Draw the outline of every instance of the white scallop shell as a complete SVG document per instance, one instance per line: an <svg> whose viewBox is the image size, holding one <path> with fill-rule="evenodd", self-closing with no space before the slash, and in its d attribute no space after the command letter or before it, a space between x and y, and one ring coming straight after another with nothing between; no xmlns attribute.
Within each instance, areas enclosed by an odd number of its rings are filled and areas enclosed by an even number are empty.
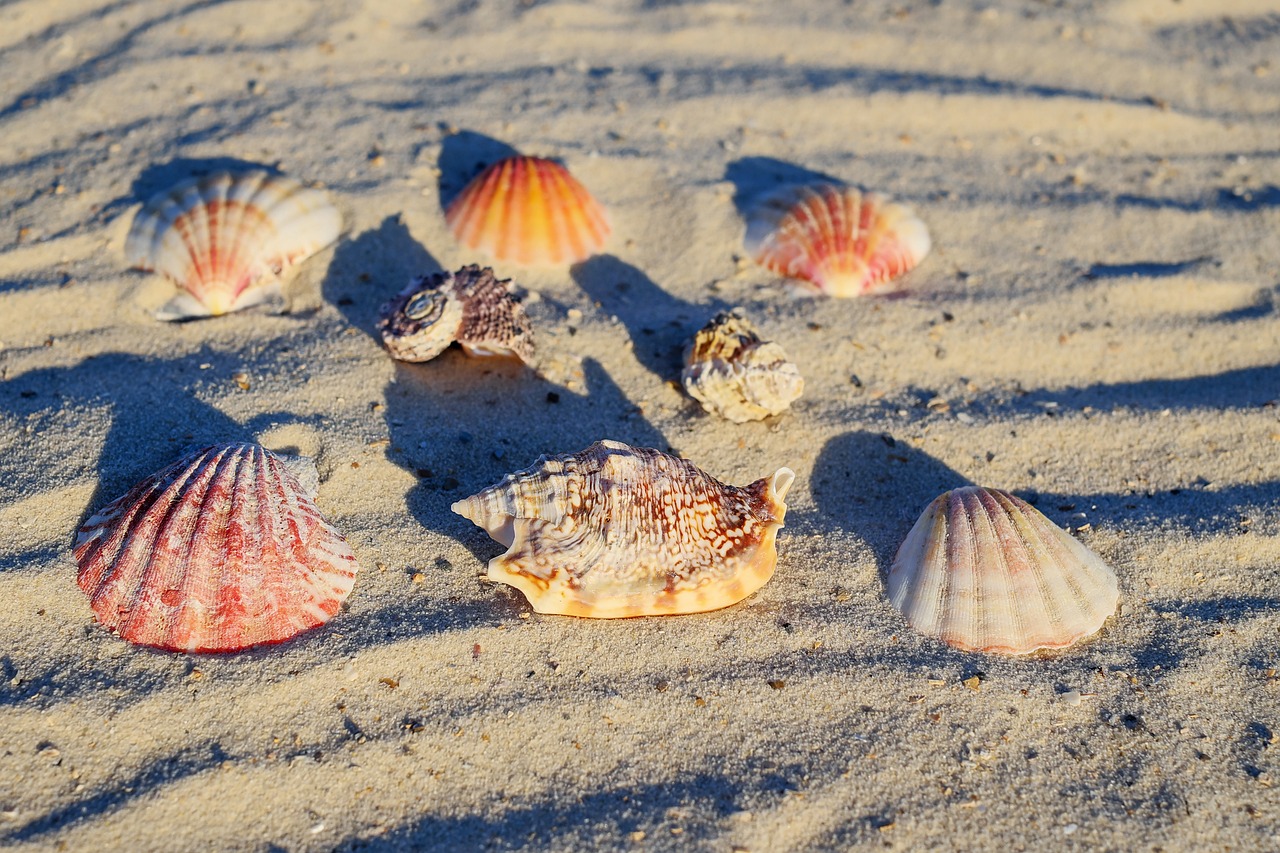
<svg viewBox="0 0 1280 853"><path fill-rule="evenodd" d="M701 612L726 607L752 594L771 578L776 564L776 533L783 525L786 509L784 498L795 477L787 467L745 487L727 486L686 461L658 451L605 440L575 454L541 458L533 467L510 475L497 484L452 506L453 511L473 521L509 549L489 562L488 578L520 588L537 612L601 618Z"/></svg>
<svg viewBox="0 0 1280 853"><path fill-rule="evenodd" d="M968 487L951 490L933 501L903 541L888 576L888 593L893 604L917 631L964 650L1018 655L1042 648L1064 648L1098 631L1117 606L1119 595L1116 574L1096 555L1017 496L996 489Z"/></svg>
<svg viewBox="0 0 1280 853"><path fill-rule="evenodd" d="M804 382L797 367L789 360L780 345L762 340L740 307L717 315L697 334L686 350L682 381L687 392L701 403L705 410L736 423L758 420L783 412L803 393Z"/></svg>
<svg viewBox="0 0 1280 853"><path fill-rule="evenodd" d="M293 179L259 170L240 173L221 172L182 183L152 198L138 213L125 243L126 262L140 269L163 273L183 290L155 314L161 320L177 320L225 314L265 302L280 302L281 278L288 269L334 241L341 230L341 216L322 191L308 188Z"/></svg>

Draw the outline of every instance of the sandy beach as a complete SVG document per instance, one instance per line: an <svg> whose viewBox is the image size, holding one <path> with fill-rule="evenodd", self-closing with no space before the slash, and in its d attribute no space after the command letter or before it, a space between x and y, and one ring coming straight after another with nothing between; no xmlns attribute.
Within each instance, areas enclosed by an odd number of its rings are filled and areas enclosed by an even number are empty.
<svg viewBox="0 0 1280 853"><path fill-rule="evenodd" d="M1276 0L766 2L274 0L6 0L0 17L0 848L24 850L916 850L1263 851L1280 849L1280 12ZM96 510L195 445L248 440L317 460L319 509L348 538L362 569L334 620L285 644L226 655L182 655L132 646L100 627L76 581L73 533ZM546 454L575 452L604 437L678 454L729 484L795 469L775 577L755 595L725 610L687 616L591 620L535 614L519 591L481 579L500 546L449 506ZM936 495L968 483L1012 490L1097 552L1119 575L1121 607L1096 636L1070 649L1020 658L964 653L913 631L885 597L885 575L908 529ZM482 167L514 151L560 159L611 213L614 231L602 254L568 268L494 267L521 289L541 347L564 369L540 377L514 361L471 359L455 348L425 365L392 361L375 330L379 308L414 276L486 261L453 240L441 210ZM265 167L326 189L344 216L344 234L287 280L287 314L253 310L185 323L160 323L151 314L175 292L167 279L128 269L123 241L142 202L191 175ZM934 249L889 295L840 300L807 296L745 256L744 214L770 188L823 178L847 181L906 201L930 227ZM739 305L800 367L806 391L785 415L739 425L709 415L679 387L682 347L715 312Z"/></svg>

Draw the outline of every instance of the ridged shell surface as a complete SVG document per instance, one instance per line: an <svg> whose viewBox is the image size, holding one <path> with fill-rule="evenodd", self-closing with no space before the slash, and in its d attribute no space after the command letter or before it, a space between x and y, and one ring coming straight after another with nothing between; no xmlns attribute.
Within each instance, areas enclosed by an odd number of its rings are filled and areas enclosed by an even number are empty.
<svg viewBox="0 0 1280 853"><path fill-rule="evenodd" d="M804 383L798 369L788 358L780 345L762 339L740 308L717 314L696 336L686 352L682 381L688 393L700 402L705 410L737 423L758 420L783 412L802 394Z"/></svg>
<svg viewBox="0 0 1280 853"><path fill-rule="evenodd" d="M358 565L346 541L322 516L284 460L254 444L224 444L199 450L148 478L97 512L77 532L74 551L79 568L78 584L88 596L99 623L131 642L179 652L230 652L257 645L282 642L333 617L352 588Z"/></svg>
<svg viewBox="0 0 1280 853"><path fill-rule="evenodd" d="M470 182L448 207L446 219L456 239L466 247L486 252L496 259L524 265L556 265L576 263L587 258L602 248L611 230L605 210L562 165L553 161L529 156L515 156L494 163Z"/></svg>
<svg viewBox="0 0 1280 853"><path fill-rule="evenodd" d="M188 181L152 198L136 216L126 241L125 252L128 263L141 269L160 272L174 281L183 291L156 313L161 320L177 320L224 314L265 302L280 300L281 278L288 269L334 241L341 231L341 216L323 192L305 187L293 179L260 171L238 173L222 172Z"/></svg>
<svg viewBox="0 0 1280 853"><path fill-rule="evenodd" d="M498 281L491 269L470 265L454 273L439 273L414 279L395 299L383 306L378 324L384 343L395 359L411 362L422 362L435 358L454 342L458 342L468 355L479 357L493 356L518 358L527 364L532 364L535 349L531 323L521 304L508 288L509 280Z"/></svg>
<svg viewBox="0 0 1280 853"><path fill-rule="evenodd" d="M521 589L537 612L601 618L702 612L729 606L755 592L772 576L776 562L776 532L783 524L786 508L783 500L795 477L788 468L742 488L725 485L688 462L661 452L604 440L579 453L541 458L534 466L506 477L500 483L453 505L452 510L479 525L509 550L489 562L488 577Z"/></svg>
<svg viewBox="0 0 1280 853"><path fill-rule="evenodd" d="M967 486L944 493L927 508L900 548L888 576L888 593L893 604L917 631L964 650L1019 655L1040 649L1066 647L1099 630L1118 605L1118 583L1115 573L1095 554L1024 501L1002 490Z"/></svg>
<svg viewBox="0 0 1280 853"><path fill-rule="evenodd" d="M810 282L822 292L835 297L852 297L886 288L891 281L916 266L929 251L931 243L927 228L907 206L894 203L886 196L843 185L828 183L786 188L765 199L750 216L746 239L746 249L756 262L781 275Z"/></svg>

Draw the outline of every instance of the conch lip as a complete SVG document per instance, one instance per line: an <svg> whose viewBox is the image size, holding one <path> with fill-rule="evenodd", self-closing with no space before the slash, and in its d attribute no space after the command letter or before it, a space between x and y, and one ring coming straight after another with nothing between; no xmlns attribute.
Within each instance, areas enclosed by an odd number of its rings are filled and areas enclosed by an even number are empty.
<svg viewBox="0 0 1280 853"><path fill-rule="evenodd" d="M772 477L770 481L770 490L777 501L782 502L792 486L796 478L795 472L791 469L785 466L778 469Z"/></svg>

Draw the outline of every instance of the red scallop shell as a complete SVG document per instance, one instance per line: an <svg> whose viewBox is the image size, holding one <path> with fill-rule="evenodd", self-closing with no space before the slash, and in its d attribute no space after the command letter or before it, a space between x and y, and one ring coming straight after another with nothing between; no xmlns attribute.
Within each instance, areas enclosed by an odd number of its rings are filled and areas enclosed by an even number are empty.
<svg viewBox="0 0 1280 853"><path fill-rule="evenodd" d="M78 583L88 596L99 623L133 643L185 652L227 652L284 641L333 617L350 591L359 565L346 541L320 514L310 496L280 458L255 444L223 444L202 449L149 477L93 515L77 532L74 551L79 568Z"/></svg>
<svg viewBox="0 0 1280 853"><path fill-rule="evenodd" d="M751 217L746 238L746 249L759 264L784 276L807 280L829 296L850 297L882 289L891 281L915 267L929 251L931 244L927 228L907 206L891 202L888 197L837 183L787 188L764 201Z"/></svg>
<svg viewBox="0 0 1280 853"><path fill-rule="evenodd" d="M605 210L578 181L558 162L530 156L513 156L494 163L469 183L447 209L446 219L455 238L466 247L484 251L499 260L525 265L556 265L576 263L599 251L612 231Z"/></svg>

